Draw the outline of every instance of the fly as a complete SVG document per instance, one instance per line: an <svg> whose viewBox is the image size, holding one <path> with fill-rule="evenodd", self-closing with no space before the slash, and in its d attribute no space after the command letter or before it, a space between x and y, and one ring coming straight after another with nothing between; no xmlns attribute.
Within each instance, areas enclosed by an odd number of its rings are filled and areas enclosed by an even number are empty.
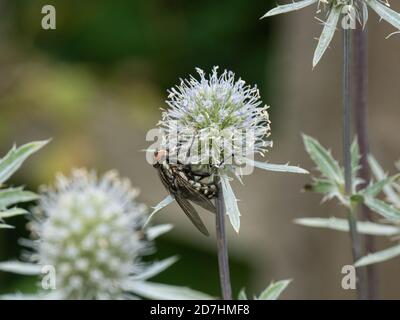
<svg viewBox="0 0 400 320"><path fill-rule="evenodd" d="M213 213L216 213L216 209L212 199L216 198L218 193L218 188L211 179L211 175L207 174L194 172L189 165L184 165L179 163L175 164L168 163L168 151L164 150L159 150L154 153L155 161L153 165L157 170L160 178L164 186L167 190L174 198L187 216L200 232L209 237L209 232L202 221L197 211L189 201L190 201Z"/></svg>

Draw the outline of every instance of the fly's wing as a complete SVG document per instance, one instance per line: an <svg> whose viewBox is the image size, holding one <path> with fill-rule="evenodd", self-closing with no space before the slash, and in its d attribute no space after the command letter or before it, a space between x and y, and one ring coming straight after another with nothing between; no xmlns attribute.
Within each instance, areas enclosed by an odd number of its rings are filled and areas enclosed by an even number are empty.
<svg viewBox="0 0 400 320"><path fill-rule="evenodd" d="M199 216L199 215L192 205L183 197L183 194L186 194L185 190L180 190L178 192L172 188L170 181L166 175L166 174L161 166L157 168L160 178L163 184L173 197L174 197L178 204L191 221L196 227L200 232L209 237L209 233ZM180 176L179 175L175 175L175 179ZM183 180L185 179L180 179Z"/></svg>
<svg viewBox="0 0 400 320"><path fill-rule="evenodd" d="M157 169L160 179L165 188L171 193L171 187L170 182L164 171L164 168L162 166L158 166Z"/></svg>
<svg viewBox="0 0 400 320"><path fill-rule="evenodd" d="M197 193L197 194L193 196L189 196L188 199L192 201L196 204L200 206L206 210L212 213L216 214L216 209L215 205L211 202L211 200L206 197L202 194L201 193Z"/></svg>
<svg viewBox="0 0 400 320"><path fill-rule="evenodd" d="M185 198L191 201L205 209L213 213L216 213L216 208L214 204L204 195L200 192L193 188L193 186L186 180L181 177L182 176L177 175L176 178L179 185L182 193Z"/></svg>
<svg viewBox="0 0 400 320"><path fill-rule="evenodd" d="M184 198L179 195L175 195L175 199L187 216L200 232L206 236L209 236L209 233L207 229L201 219L199 215L192 205Z"/></svg>

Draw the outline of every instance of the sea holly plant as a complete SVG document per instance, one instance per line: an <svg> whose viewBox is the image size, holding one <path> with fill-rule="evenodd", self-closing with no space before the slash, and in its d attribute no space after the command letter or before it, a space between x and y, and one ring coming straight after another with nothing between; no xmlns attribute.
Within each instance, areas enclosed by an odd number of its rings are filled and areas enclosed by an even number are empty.
<svg viewBox="0 0 400 320"><path fill-rule="evenodd" d="M372 211L378 214L386 221L393 224L400 223L400 207L396 207L392 199L400 199L387 197L385 201L381 199L380 194L383 192L392 196L395 194L394 188L398 188L398 182L400 178L400 174L392 176L386 176L374 160L373 170L377 175L377 180L370 183L364 188L356 188L363 182L358 176L360 156L357 141L353 142L351 149L352 175L352 186L350 194L345 192L344 170L332 156L330 152L326 149L316 140L311 137L305 135L303 138L306 149L311 158L315 163L321 174L321 177L313 177L312 183L305 188L323 195L323 200L329 200L335 198L348 210L348 220L335 217L325 218L302 218L295 220L296 223L307 226L312 227L333 229L339 231L350 232L353 242L353 246L357 245L354 239L356 232L369 235L394 236L399 234L399 227L390 225L375 223L367 221L363 222L359 221L357 223L355 214L358 206L364 204ZM371 263L374 259L387 257L387 252L382 253L375 253L373 257L363 258L355 262L355 266L362 266Z"/></svg>
<svg viewBox="0 0 400 320"><path fill-rule="evenodd" d="M175 200L185 213L202 233L208 235L208 232L190 201L216 214L216 229L221 285L224 299L232 299L230 284L228 258L225 229L225 215L229 216L229 220L236 233L240 228L240 213L236 197L231 186L231 181L235 176L241 183L243 175L250 174L255 167L271 171L301 173L309 173L301 167L266 163L254 160L255 153L264 156L273 143L267 140L270 134L270 123L267 105L262 105L258 88L247 84L241 79L236 79L234 73L226 70L218 75L218 67L214 67L210 75L197 67L198 79L191 75L188 79L181 80L180 84L170 90L167 102L168 108L163 111L159 127L162 134L161 142L156 151L154 167L158 169L161 180L170 194L156 206L151 216Z"/></svg>
<svg viewBox="0 0 400 320"><path fill-rule="evenodd" d="M350 28L355 29L355 23L357 19L364 27L368 19L368 7L376 12L381 19L385 20L400 31L400 14L391 9L388 1L374 0L302 0L284 5L279 5L266 13L262 18L264 18L280 14L299 10L306 7L313 5L317 6L317 13L321 12L327 17L325 22L323 22L323 29L316 48L313 59L313 68L317 65L328 47L334 35L337 26L340 25L344 28ZM341 15L345 18L341 20Z"/></svg>
<svg viewBox="0 0 400 320"><path fill-rule="evenodd" d="M48 141L39 141L26 144L18 148L14 146L4 157L0 159L0 228L13 228L11 225L4 223L4 219L15 216L28 213L25 209L19 208L18 205L20 203L32 201L37 199L37 195L32 192L23 190L23 187L7 187L6 182L21 166L28 157L43 147Z"/></svg>
<svg viewBox="0 0 400 320"><path fill-rule="evenodd" d="M376 159L370 154L368 161L372 172L377 183L384 183L383 191L386 201L395 208L400 211L400 185L399 180L391 179L389 183L384 182L388 180L388 176L384 171ZM400 244L396 244L396 245L378 252L370 253L366 256L358 260L355 265L358 267L385 261L391 259L400 255ZM400 234L400 216L396 219L385 219L386 223L379 226L382 228L386 228L386 234L381 234L373 233L373 235L382 235L391 237L398 241ZM396 162L396 166L400 173L400 162Z"/></svg>
<svg viewBox="0 0 400 320"><path fill-rule="evenodd" d="M383 236L395 239L399 239L400 233L400 186L398 178L400 174L390 177L386 174L380 165L374 157L370 155L368 160L376 182L370 184L376 186L375 191L382 190L384 195L385 202L380 201L372 208L384 208L387 210L374 210L383 217L382 223L376 223L365 221L357 221L358 233L375 236ZM332 217L330 218L308 218L298 219L297 222L310 227L325 228L339 231L348 232L349 229L347 221L339 218ZM369 265L385 261L391 259L400 255L400 245L397 244L386 249L372 253L370 253L356 261L355 266L360 267ZM390 207L391 213L389 217L387 213ZM400 165L398 169L400 170Z"/></svg>
<svg viewBox="0 0 400 320"><path fill-rule="evenodd" d="M32 234L32 240L25 240L24 244L30 251L23 256L23 261L11 261L0 263L0 270L26 275L37 276L41 278L39 289L35 295L12 294L2 297L6 299L18 298L35 299L135 299L142 297L153 299L211 299L208 295L183 287L172 286L148 281L153 277L166 269L176 262L176 257L150 263L143 262L143 256L153 252L153 240L171 229L171 225L160 225L143 228L147 210L145 206L136 201L138 191L131 186L129 180L120 178L113 170L99 178L95 173L82 169L72 171L70 176L59 175L54 186L43 188L38 205L34 211L32 219L28 226Z"/></svg>

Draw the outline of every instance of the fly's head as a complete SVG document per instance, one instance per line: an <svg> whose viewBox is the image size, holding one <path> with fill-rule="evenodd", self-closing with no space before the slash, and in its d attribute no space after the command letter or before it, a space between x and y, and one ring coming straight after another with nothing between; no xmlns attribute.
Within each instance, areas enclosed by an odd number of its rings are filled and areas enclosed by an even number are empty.
<svg viewBox="0 0 400 320"><path fill-rule="evenodd" d="M157 168L162 165L167 161L168 154L167 150L162 149L160 150L155 151L154 156L154 161L153 165L156 169Z"/></svg>

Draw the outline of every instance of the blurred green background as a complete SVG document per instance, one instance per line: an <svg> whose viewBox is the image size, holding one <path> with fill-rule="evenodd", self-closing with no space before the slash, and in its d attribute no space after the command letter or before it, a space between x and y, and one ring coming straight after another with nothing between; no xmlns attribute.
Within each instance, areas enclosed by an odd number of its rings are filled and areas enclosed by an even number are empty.
<svg viewBox="0 0 400 320"><path fill-rule="evenodd" d="M0 1L1 20L0 83L0 150L3 155L13 142L20 143L35 139L52 137L53 141L43 153L32 159L11 182L15 184L23 184L35 191L40 184L50 182L57 171L67 172L73 166L88 166L103 172L114 167L132 179L134 185L140 187L148 182L135 179L135 172L147 165L138 145L145 147L144 132L156 125L168 88L178 83L178 79L194 73L194 68L199 67L208 71L215 65L233 70L247 81L260 86L262 96L266 96L273 85L265 77L266 70L271 69L274 55L272 24L260 23L258 19L267 7L269 1L253 1L249 3L241 0L209 1L174 0L170 1L59 1L11 1ZM158 277L158 281L187 285L214 295L219 295L218 268L213 245L201 246L171 233L157 242L158 251L155 256L160 258L178 254L182 259L175 266ZM18 238L28 236L24 231L25 218L13 220L18 229L0 233L0 260L19 256ZM251 264L238 256L231 259L234 292L238 292L242 286L253 287L255 270ZM0 293L35 290L35 281L0 273ZM50 3L56 7L57 30L43 30L41 26L41 7ZM155 195L142 193L140 199L153 206L159 198ZM175 207L173 214L182 214ZM130 153L135 153L135 159L131 159Z"/></svg>
<svg viewBox="0 0 400 320"><path fill-rule="evenodd" d="M312 135L331 148L336 158L341 159L341 42L338 32L319 66L312 71L311 59L322 26L314 19L315 7L294 13L259 21L259 17L276 4L271 0L202 0L156 0L82 1L0 0L0 156L15 143L19 144L38 139L53 138L45 149L31 158L10 182L35 190L42 184L51 183L56 172L68 173L72 167L90 167L101 173L115 168L142 190L139 199L151 207L167 195L154 170L145 160L143 150L151 143L145 141L146 131L155 127L165 103L167 89L179 83L179 79L195 73L195 66L208 71L215 65L232 70L249 83L258 85L264 102L270 106L273 146L266 160L276 163L290 163L312 170L313 165L303 149L301 133ZM352 262L348 234L300 227L292 223L293 219L307 216L344 217L345 211L334 202L322 204L320 196L301 192L302 186L310 181L308 176L256 171L253 175L244 177L245 186L234 184L242 215L240 235L228 228L233 290L235 294L244 286L250 295L261 291L270 281L290 278L294 280L281 298L298 299L355 298L355 292L341 289L342 266ZM371 14L369 21L369 117L371 149L379 161L392 172L393 162L399 158L398 141L400 91L398 87L400 41L394 36L385 41L385 36L394 31L385 23L378 23L377 15ZM156 258L179 255L180 261L156 279L165 283L184 285L215 295L219 294L215 237L205 238L196 231L175 203L157 216L156 223L171 222L176 228L158 240ZM0 261L19 257L22 252L17 240L26 236L24 217L9 221L18 228L0 231ZM399 298L398 280L399 258L378 265L381 298ZM0 293L35 290L35 279L0 273ZM54 4L57 14L57 30L43 30L41 9L44 4ZM211 215L203 214L208 229L214 229ZM390 240L379 239L378 250L387 247ZM391 7L400 11L400 4L393 2Z"/></svg>

